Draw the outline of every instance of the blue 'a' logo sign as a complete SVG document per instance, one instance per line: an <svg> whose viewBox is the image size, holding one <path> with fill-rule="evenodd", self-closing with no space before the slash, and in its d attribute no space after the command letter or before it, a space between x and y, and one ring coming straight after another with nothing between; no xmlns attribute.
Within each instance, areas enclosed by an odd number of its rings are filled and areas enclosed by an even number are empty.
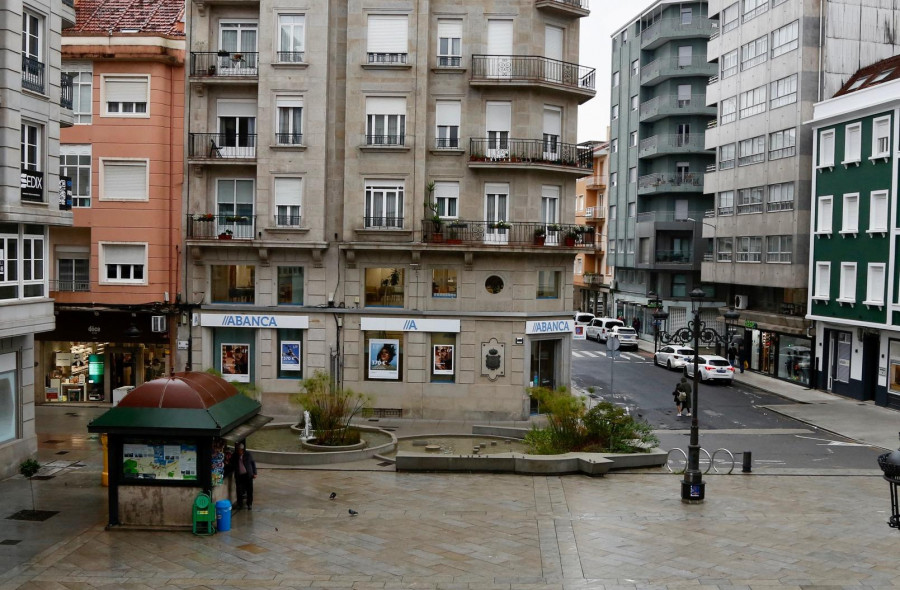
<svg viewBox="0 0 900 590"><path fill-rule="evenodd" d="M403 330L406 331L417 331L417 328L415 320L409 319L404 322Z"/></svg>

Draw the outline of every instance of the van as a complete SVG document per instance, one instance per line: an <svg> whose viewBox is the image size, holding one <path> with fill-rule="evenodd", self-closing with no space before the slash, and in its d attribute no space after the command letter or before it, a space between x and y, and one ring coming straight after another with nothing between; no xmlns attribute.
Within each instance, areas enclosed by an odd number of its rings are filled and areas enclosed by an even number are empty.
<svg viewBox="0 0 900 590"><path fill-rule="evenodd" d="M595 340L598 342L606 342L608 332L613 328L619 326L624 326L623 322L615 318L595 318L585 327L586 338Z"/></svg>
<svg viewBox="0 0 900 590"><path fill-rule="evenodd" d="M576 326L578 325L585 326L589 324L593 320L595 316L588 312L576 312L574 315L574 322Z"/></svg>

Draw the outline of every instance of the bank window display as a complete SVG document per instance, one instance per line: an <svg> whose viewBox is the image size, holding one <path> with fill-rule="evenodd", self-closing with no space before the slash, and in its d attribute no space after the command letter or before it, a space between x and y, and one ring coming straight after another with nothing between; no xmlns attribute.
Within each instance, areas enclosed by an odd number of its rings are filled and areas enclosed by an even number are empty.
<svg viewBox="0 0 900 590"><path fill-rule="evenodd" d="M365 273L365 305L373 307L404 307L404 268L366 268Z"/></svg>
<svg viewBox="0 0 900 590"><path fill-rule="evenodd" d="M248 303L253 304L255 300L255 267L247 265L211 265L211 290L210 295L211 303Z"/></svg>
<svg viewBox="0 0 900 590"><path fill-rule="evenodd" d="M396 332L377 331L379 332L365 332L366 380L377 380L402 381L402 350L401 345L403 332Z"/></svg>
<svg viewBox="0 0 900 590"><path fill-rule="evenodd" d="M277 376L280 379L303 379L303 370L302 355L303 349L302 338L303 330L293 329L278 329L279 349L279 361Z"/></svg>
<svg viewBox="0 0 900 590"><path fill-rule="evenodd" d="M277 279L278 281L278 305L303 305L304 297L304 271L303 267L278 267Z"/></svg>
<svg viewBox="0 0 900 590"><path fill-rule="evenodd" d="M250 356L250 348L249 344L243 343L222 343L219 347L221 373L225 380L246 383L250 382L249 360Z"/></svg>
<svg viewBox="0 0 900 590"><path fill-rule="evenodd" d="M537 299L558 299L560 288L560 271L538 271Z"/></svg>
<svg viewBox="0 0 900 590"><path fill-rule="evenodd" d="M457 298L457 287L458 283L457 272L455 269L432 269L432 298Z"/></svg>
<svg viewBox="0 0 900 590"><path fill-rule="evenodd" d="M786 335L780 335L779 340L779 359L778 376L802 385L809 385L811 370L811 351L809 347L810 340Z"/></svg>
<svg viewBox="0 0 900 590"><path fill-rule="evenodd" d="M432 354L431 365L431 381L438 383L455 383L455 371L457 359L456 335L452 333L434 333L430 336L432 345L431 350Z"/></svg>
<svg viewBox="0 0 900 590"><path fill-rule="evenodd" d="M16 369L16 353L0 354L0 444L16 438L17 434L17 392Z"/></svg>

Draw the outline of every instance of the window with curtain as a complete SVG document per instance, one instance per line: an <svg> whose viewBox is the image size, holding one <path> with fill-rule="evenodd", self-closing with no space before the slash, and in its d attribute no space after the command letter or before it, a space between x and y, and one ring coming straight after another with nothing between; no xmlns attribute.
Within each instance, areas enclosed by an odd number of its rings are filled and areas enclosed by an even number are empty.
<svg viewBox="0 0 900 590"><path fill-rule="evenodd" d="M365 188L365 228L373 228L400 229L404 226L403 211L404 189L403 181L382 180L384 181L367 181Z"/></svg>
<svg viewBox="0 0 900 590"><path fill-rule="evenodd" d="M538 281L536 297L539 299L558 299L560 295L560 271L538 271Z"/></svg>
<svg viewBox="0 0 900 590"><path fill-rule="evenodd" d="M401 97L368 97L366 101L367 118L366 145L405 146L405 135L406 99Z"/></svg>
<svg viewBox="0 0 900 590"><path fill-rule="evenodd" d="M739 2L735 2L735 3L723 9L721 14L722 32L723 34L735 29L739 26Z"/></svg>
<svg viewBox="0 0 900 590"><path fill-rule="evenodd" d="M738 50L736 49L722 55L720 62L720 78L725 79L737 74L738 70Z"/></svg>
<svg viewBox="0 0 900 590"><path fill-rule="evenodd" d="M743 71L765 62L768 57L768 34L753 40L741 46L741 70Z"/></svg>
<svg viewBox="0 0 900 590"><path fill-rule="evenodd" d="M217 233L221 233L227 230L231 231L235 238L249 239L253 237L254 195L255 190L254 179L231 179L223 178L216 181Z"/></svg>
<svg viewBox="0 0 900 590"><path fill-rule="evenodd" d="M438 149L459 149L459 134L461 118L461 101L436 101L436 143L435 147Z"/></svg>
<svg viewBox="0 0 900 590"><path fill-rule="evenodd" d="M44 287L46 254L44 250L47 243L45 234L46 230L44 226L28 224L24 226L24 234L22 238L22 265L23 293L25 297L45 297Z"/></svg>
<svg viewBox="0 0 900 590"><path fill-rule="evenodd" d="M367 63L372 64L406 64L408 55L408 15L369 15L367 23Z"/></svg>
<svg viewBox="0 0 900 590"><path fill-rule="evenodd" d="M719 146L719 170L731 169L735 167L735 143Z"/></svg>
<svg viewBox="0 0 900 590"><path fill-rule="evenodd" d="M770 83L770 109L774 109L786 105L795 103L797 99L797 73L792 75L779 79Z"/></svg>
<svg viewBox="0 0 900 590"><path fill-rule="evenodd" d="M793 237L789 235L776 235L767 237L767 248L766 263L792 263L792 243Z"/></svg>
<svg viewBox="0 0 900 590"><path fill-rule="evenodd" d="M149 170L149 160L117 160L100 158L101 174L101 189L100 200L131 201L146 201L150 198L148 192Z"/></svg>
<svg viewBox="0 0 900 590"><path fill-rule="evenodd" d="M733 262L733 238L729 237L724 238L716 238L716 262Z"/></svg>
<svg viewBox="0 0 900 590"><path fill-rule="evenodd" d="M60 68L72 78L73 91L72 102L75 124L90 124L92 120L92 96L93 64L89 61L73 61L65 60Z"/></svg>
<svg viewBox="0 0 900 590"><path fill-rule="evenodd" d="M438 19L438 34L437 63L439 67L461 67L461 50L462 20L456 19Z"/></svg>
<svg viewBox="0 0 900 590"><path fill-rule="evenodd" d="M101 284L123 283L136 284L146 284L147 244L120 244L100 243L100 249L101 263L104 270Z"/></svg>
<svg viewBox="0 0 900 590"><path fill-rule="evenodd" d="M301 14L278 14L279 37L277 58L279 63L301 63L305 61L305 15Z"/></svg>
<svg viewBox="0 0 900 590"><path fill-rule="evenodd" d="M303 179L291 177L276 177L274 180L276 216L275 220L277 226L288 226L297 227L301 225L301 221L303 188Z"/></svg>
<svg viewBox="0 0 900 590"><path fill-rule="evenodd" d="M734 122L737 116L737 97L730 97L722 100L720 104L720 116L719 125L723 125Z"/></svg>
<svg viewBox="0 0 900 590"><path fill-rule="evenodd" d="M764 188L763 186L741 189L738 192L737 213L742 214L761 213L763 209L762 205L763 201Z"/></svg>
<svg viewBox="0 0 900 590"><path fill-rule="evenodd" d="M436 214L442 218L448 218L453 219L458 217L459 186L459 182L445 182L435 182L434 194L433 195L437 209Z"/></svg>
<svg viewBox="0 0 900 590"><path fill-rule="evenodd" d="M561 135L561 124L562 110L558 107L546 105L543 108L543 156L545 160L557 160L559 157L559 143Z"/></svg>
<svg viewBox="0 0 900 590"><path fill-rule="evenodd" d="M792 210L794 202L794 182L788 182L784 183L779 183L768 185L768 191L767 212L779 211Z"/></svg>
<svg viewBox="0 0 900 590"><path fill-rule="evenodd" d="M774 160L788 157L792 157L796 155L796 129L792 128L774 132L769 135L769 160Z"/></svg>
<svg viewBox="0 0 900 590"><path fill-rule="evenodd" d="M757 136L757 137L741 140L738 145L739 152L738 157L738 166L744 166L759 163L765 161L765 136Z"/></svg>
<svg viewBox="0 0 900 590"><path fill-rule="evenodd" d="M744 236L736 238L737 254L736 261L746 263L757 263L761 262L762 238L758 236Z"/></svg>
<svg viewBox="0 0 900 590"><path fill-rule="evenodd" d="M726 215L734 215L734 190L720 192L718 195L717 215L721 216Z"/></svg>
<svg viewBox="0 0 900 590"><path fill-rule="evenodd" d="M766 85L764 85L741 93L739 99L740 105L739 118L744 118L764 112L766 105Z"/></svg>
<svg viewBox="0 0 900 590"><path fill-rule="evenodd" d="M276 135L276 144L281 145L303 145L302 126L303 102L302 97L276 97L277 122Z"/></svg>
<svg viewBox="0 0 900 590"><path fill-rule="evenodd" d="M772 32L772 56L773 58L798 48L799 44L798 38L799 32L799 21L795 21L779 28Z"/></svg>

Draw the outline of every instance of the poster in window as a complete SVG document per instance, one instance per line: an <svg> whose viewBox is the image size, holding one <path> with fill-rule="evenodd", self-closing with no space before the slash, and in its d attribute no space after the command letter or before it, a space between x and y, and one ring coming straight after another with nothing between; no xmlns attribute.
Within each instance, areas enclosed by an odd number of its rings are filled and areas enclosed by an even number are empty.
<svg viewBox="0 0 900 590"><path fill-rule="evenodd" d="M301 342L297 341L282 341L281 346L281 362L280 369L283 371L300 371L301 369L300 360Z"/></svg>
<svg viewBox="0 0 900 590"><path fill-rule="evenodd" d="M454 345L434 345L433 348L433 373L436 375L454 375Z"/></svg>
<svg viewBox="0 0 900 590"><path fill-rule="evenodd" d="M221 344L221 369L224 379L231 381L245 382L249 384L249 344Z"/></svg>
<svg viewBox="0 0 900 590"><path fill-rule="evenodd" d="M369 365L368 378L373 379L399 380L399 360L398 356L399 346L399 340L395 339L374 339L369 341Z"/></svg>

